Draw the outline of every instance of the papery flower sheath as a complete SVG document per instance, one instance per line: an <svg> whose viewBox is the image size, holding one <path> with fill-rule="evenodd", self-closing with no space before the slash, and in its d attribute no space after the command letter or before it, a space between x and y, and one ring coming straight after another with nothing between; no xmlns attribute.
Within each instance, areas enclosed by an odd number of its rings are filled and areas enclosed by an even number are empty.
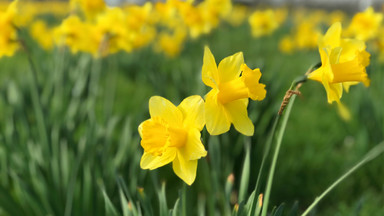
<svg viewBox="0 0 384 216"><path fill-rule="evenodd" d="M152 170L172 162L174 173L190 186L196 178L197 160L208 155L200 139L201 135L200 132L203 128L205 123L204 118L204 100L199 96L191 96L183 100L178 107L174 105L166 99L159 96L152 96L149 101L149 110L151 118L141 123L138 129L141 137L141 145L144 150L140 163L141 169L148 169Z"/></svg>
<svg viewBox="0 0 384 216"><path fill-rule="evenodd" d="M227 132L229 129L232 122L236 130L245 135L252 136L254 132L254 127L252 121L249 119L247 111L248 102L248 98L255 100L263 100L266 94L265 85L258 82L262 74L258 68L253 70L244 64L243 56L242 52L237 53L222 60L217 67L214 57L207 46L205 49L202 71L202 79L204 83L213 89L206 95L205 112L206 128L211 135L218 135Z"/></svg>

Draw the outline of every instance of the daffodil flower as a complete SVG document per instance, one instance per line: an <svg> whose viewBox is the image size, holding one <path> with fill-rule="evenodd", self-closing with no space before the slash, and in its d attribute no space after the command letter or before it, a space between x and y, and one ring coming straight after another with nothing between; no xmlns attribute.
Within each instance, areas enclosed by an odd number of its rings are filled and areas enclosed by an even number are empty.
<svg viewBox="0 0 384 216"><path fill-rule="evenodd" d="M164 98L157 96L152 96L149 101L149 110L151 118L141 123L138 129L141 137L141 145L144 150L140 163L141 169L148 169L152 170L172 162L174 173L190 186L196 178L197 160L208 155L200 139L200 132L203 128L205 123L204 118L204 100L199 96L191 96L183 100L179 106L177 107Z"/></svg>
<svg viewBox="0 0 384 216"><path fill-rule="evenodd" d="M356 13L353 17L348 27L345 32L344 32L346 36L352 36L356 38L357 39L366 41L374 38L378 36L380 26L383 19L383 14L381 13L375 13L374 9L372 7L368 7L364 12Z"/></svg>
<svg viewBox="0 0 384 216"><path fill-rule="evenodd" d="M325 88L327 93L328 103L339 102L343 92L343 87L348 92L350 86L361 82L368 86L370 82L366 72L366 68L369 64L369 58L370 54L366 51L365 52L366 47L364 42L356 39L347 39L341 38L341 34L342 28L340 23L334 23L329 29L325 35L321 39L319 43L319 50L321 58L322 66L310 74L307 78L321 82Z"/></svg>
<svg viewBox="0 0 384 216"><path fill-rule="evenodd" d="M222 60L217 67L214 57L207 46L205 49L202 71L202 79L204 83L213 89L206 95L205 112L207 131L212 135L216 135L224 133L229 130L231 123L233 123L234 127L241 133L248 136L252 136L254 132L254 127L252 122L249 118L247 112L248 98L255 100L263 100L266 94L265 85L258 82L262 74L259 69L251 70L248 66L244 64L243 56L242 52L237 53Z"/></svg>
<svg viewBox="0 0 384 216"><path fill-rule="evenodd" d="M12 56L19 48L19 43L17 35L17 31L15 27L14 26L14 19L16 18L18 11L18 1L16 0L9 4L6 11L0 11L0 30L1 28L0 35L0 58L3 56Z"/></svg>

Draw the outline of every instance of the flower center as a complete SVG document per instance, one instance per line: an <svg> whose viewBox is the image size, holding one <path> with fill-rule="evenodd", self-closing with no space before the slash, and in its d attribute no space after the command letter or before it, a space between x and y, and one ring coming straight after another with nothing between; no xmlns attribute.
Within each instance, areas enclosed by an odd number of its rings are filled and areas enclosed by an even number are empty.
<svg viewBox="0 0 384 216"><path fill-rule="evenodd" d="M185 145L187 135L186 131L182 128L172 127L164 120L160 117L153 117L143 123L142 128L142 137L141 144L144 149L144 151L152 154L157 156L161 156L164 151L168 148L172 147L179 148Z"/></svg>
<svg viewBox="0 0 384 216"><path fill-rule="evenodd" d="M232 101L244 98L248 98L248 91L247 87L241 78L242 77L240 77L231 81L219 84L219 89L218 98L222 104L225 104Z"/></svg>
<svg viewBox="0 0 384 216"><path fill-rule="evenodd" d="M242 72L241 76L231 81L223 83L220 83L218 87L219 91L218 96L218 100L223 104L225 104L232 101L249 97L253 100L264 100L266 92L264 88L265 86L264 84L260 84L259 81L261 74L260 70L258 69L251 70L249 67L244 64L241 67Z"/></svg>

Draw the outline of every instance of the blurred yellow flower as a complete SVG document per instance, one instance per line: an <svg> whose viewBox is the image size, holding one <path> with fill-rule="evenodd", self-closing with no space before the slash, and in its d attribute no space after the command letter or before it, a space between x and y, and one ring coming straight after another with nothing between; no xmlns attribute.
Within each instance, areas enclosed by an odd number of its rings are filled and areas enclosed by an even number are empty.
<svg viewBox="0 0 384 216"><path fill-rule="evenodd" d="M126 15L121 8L116 7L108 9L103 13L99 14L96 19L96 23L97 24L93 25L94 31L94 36L97 40L96 46L98 47L98 52L103 56L115 53L121 50L128 52L132 52L132 41L126 20Z"/></svg>
<svg viewBox="0 0 384 216"><path fill-rule="evenodd" d="M212 135L216 135L224 133L229 130L231 123L233 123L234 127L241 133L248 136L252 136L254 132L254 127L252 122L249 118L247 112L248 98L255 100L263 100L266 94L265 85L258 82L262 74L259 69L252 70L245 65L242 52L237 53L222 60L217 67L214 57L208 47L205 48L202 72L202 79L204 83L213 89L206 95L205 111L206 121L206 125L208 132Z"/></svg>
<svg viewBox="0 0 384 216"><path fill-rule="evenodd" d="M280 40L279 45L279 50L284 53L292 53L295 47L294 47L295 45L293 39L289 36L285 36Z"/></svg>
<svg viewBox="0 0 384 216"><path fill-rule="evenodd" d="M312 22L308 21L302 21L301 23L297 25L296 30L294 36L295 46L296 44L297 49L312 49L316 47L317 47L318 39L321 34L321 33L317 25Z"/></svg>
<svg viewBox="0 0 384 216"><path fill-rule="evenodd" d="M319 50L321 58L322 66L310 74L308 78L322 83L327 93L328 103L331 103L335 101L340 105L340 99L342 96L343 88L348 92L350 86L361 82L368 86L369 86L369 80L366 72L366 68L369 64L369 58L370 54L366 51L366 47L364 42L360 40L344 38L341 38L342 28L340 23L334 23L328 30L324 36L319 39Z"/></svg>
<svg viewBox="0 0 384 216"><path fill-rule="evenodd" d="M97 38L98 35L93 32L93 24L91 24L81 21L79 17L75 15L71 15L62 21L61 25L53 29L54 39L56 45L61 46L68 46L72 53L76 53L80 51L94 54L98 53L99 48L100 44L99 43L100 39Z"/></svg>
<svg viewBox="0 0 384 216"><path fill-rule="evenodd" d="M233 26L239 26L243 23L247 16L248 12L248 7L244 5L234 5L229 15L226 17L226 21L230 23Z"/></svg>
<svg viewBox="0 0 384 216"><path fill-rule="evenodd" d="M203 128L205 123L204 118L204 100L199 96L191 96L183 100L177 108L174 104L164 98L157 96L152 96L149 101L149 110L151 118L141 123L138 129L141 137L141 145L144 150L140 163L141 169L148 169L152 170L172 162L174 173L190 186L196 178L197 160L208 155L200 139L201 135L200 132Z"/></svg>
<svg viewBox="0 0 384 216"><path fill-rule="evenodd" d="M169 57L174 57L180 54L181 50L182 50L183 44L186 39L186 31L182 28L177 28L173 33L173 34L162 32L159 36L157 44L155 45L155 49L164 53Z"/></svg>
<svg viewBox="0 0 384 216"><path fill-rule="evenodd" d="M251 14L248 20L251 27L253 37L259 37L273 33L279 26L279 24L278 20L274 11L270 9L266 9L268 10L260 11L256 11Z"/></svg>
<svg viewBox="0 0 384 216"><path fill-rule="evenodd" d="M133 48L137 49L146 45L153 41L156 35L156 30L155 26L156 22L155 17L153 15L153 5L149 2L148 2L142 6L134 5L129 6L124 8L124 11L126 15L126 19L128 30L128 37L131 41Z"/></svg>
<svg viewBox="0 0 384 216"><path fill-rule="evenodd" d="M18 11L17 7L18 5L18 0L14 1L7 7L6 11L0 11L0 58L3 56L11 56L18 50L20 45L19 44L17 34L17 30L15 29L15 25L14 20L16 16Z"/></svg>
<svg viewBox="0 0 384 216"><path fill-rule="evenodd" d="M180 14L185 24L188 28L189 30L189 34L193 39L197 38L201 35L210 33L213 28L218 25L219 20L217 16L215 16L215 14L209 12L209 8L206 7L209 5L199 5L196 7L191 4L182 4L182 7L180 7Z"/></svg>
<svg viewBox="0 0 384 216"><path fill-rule="evenodd" d="M71 8L74 9L80 8L83 13L85 14L88 19L94 19L98 14L102 12L106 9L106 5L104 0L70 0Z"/></svg>
<svg viewBox="0 0 384 216"><path fill-rule="evenodd" d="M36 40L43 49L47 50L51 50L53 47L54 42L53 39L53 35L52 30L48 28L45 22L41 20L37 20L31 24L30 29L30 33L32 37Z"/></svg>
<svg viewBox="0 0 384 216"><path fill-rule="evenodd" d="M287 8L278 8L274 10L275 15L276 19L276 20L279 24L280 25L284 23L288 15L288 11Z"/></svg>
<svg viewBox="0 0 384 216"><path fill-rule="evenodd" d="M332 25L334 23L338 22L342 23L346 18L347 16L344 12L340 10L335 10L337 11L332 11L328 16L328 22L326 22L330 25Z"/></svg>
<svg viewBox="0 0 384 216"><path fill-rule="evenodd" d="M349 26L345 31L345 35L350 37L354 37L357 39L365 41L372 39L376 37L383 18L383 14L381 13L375 13L373 8L369 7L363 12L358 13L354 15Z"/></svg>

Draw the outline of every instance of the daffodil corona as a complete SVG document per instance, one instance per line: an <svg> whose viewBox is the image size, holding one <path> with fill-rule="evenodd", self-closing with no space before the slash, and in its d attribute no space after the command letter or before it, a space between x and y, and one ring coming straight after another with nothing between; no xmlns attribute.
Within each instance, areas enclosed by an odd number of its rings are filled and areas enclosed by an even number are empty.
<svg viewBox="0 0 384 216"><path fill-rule="evenodd" d="M231 123L233 123L234 127L241 133L248 136L252 136L254 132L254 127L252 122L249 118L247 112L248 98L255 100L263 100L266 94L265 85L258 82L262 74L259 69L250 70L244 63L242 51L231 56L224 58L217 67L214 57L208 47L205 47L204 60L202 70L202 79L204 83L213 89L206 95L205 112L207 131L212 135L216 135L224 133L229 130Z"/></svg>
<svg viewBox="0 0 384 216"><path fill-rule="evenodd" d="M152 96L149 102L149 110L151 118L141 123L138 129L141 137L141 145L144 149L144 153L141 159L140 165L142 169L148 169L152 170L172 162L174 173L190 186L194 181L196 176L197 164L197 160L208 155L200 139L200 132L203 128L205 123L204 118L204 100L199 96L191 96L183 100L179 106L177 107L167 100L158 96Z"/></svg>

